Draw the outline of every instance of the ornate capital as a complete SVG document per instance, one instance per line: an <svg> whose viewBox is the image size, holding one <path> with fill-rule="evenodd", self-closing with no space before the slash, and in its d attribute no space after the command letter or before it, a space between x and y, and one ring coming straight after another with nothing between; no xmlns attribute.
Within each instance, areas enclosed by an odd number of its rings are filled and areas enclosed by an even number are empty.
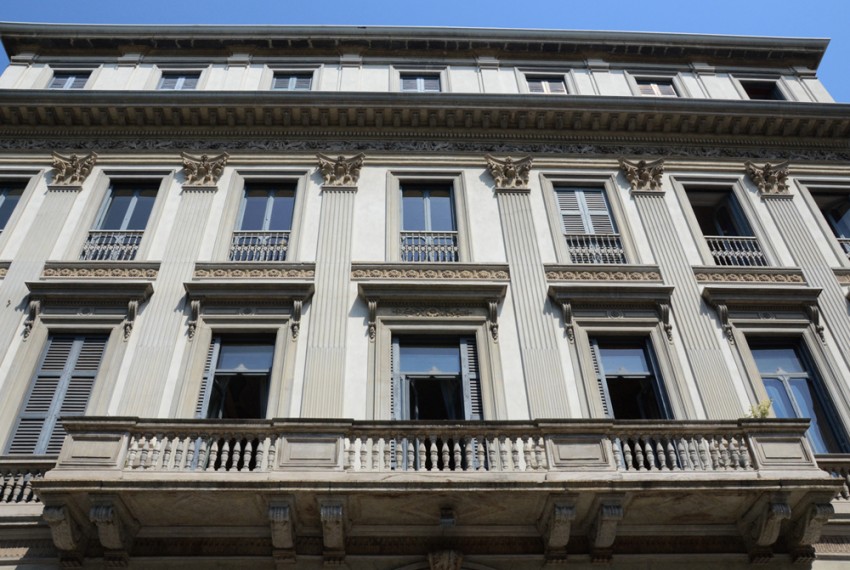
<svg viewBox="0 0 850 570"><path fill-rule="evenodd" d="M429 570L460 570L463 559L463 554L460 552L451 550L432 552L428 554Z"/></svg>
<svg viewBox="0 0 850 570"><path fill-rule="evenodd" d="M787 180L789 174L789 161L785 161L775 164L768 162L762 167L760 167L748 160L745 164L747 174L755 185L758 187L760 195L765 196L786 196L790 195Z"/></svg>
<svg viewBox="0 0 850 570"><path fill-rule="evenodd" d="M54 152L53 155L53 167L55 171L53 179L52 186L81 186L92 170L97 160L97 154L92 152L81 158L76 154L72 154L67 157Z"/></svg>
<svg viewBox="0 0 850 570"><path fill-rule="evenodd" d="M365 156L362 152L350 158L346 158L341 155L335 158L321 154L317 154L319 165L319 169L323 178L325 186L337 186L348 187L355 186L358 181Z"/></svg>
<svg viewBox="0 0 850 570"><path fill-rule="evenodd" d="M532 166L533 158L530 156L515 160L510 157L500 160L488 154L485 157L488 169L496 184L496 189L527 189L529 184L529 176Z"/></svg>
<svg viewBox="0 0 850 570"><path fill-rule="evenodd" d="M636 162L621 158L619 161L620 167L630 184L632 192L663 192L661 184L664 169L662 157L652 161L640 160Z"/></svg>
<svg viewBox="0 0 850 570"><path fill-rule="evenodd" d="M214 187L221 176L228 161L229 157L228 153L223 153L214 157L210 157L206 154L196 157L181 151L181 156L183 160L183 164L185 180L184 186L191 186Z"/></svg>

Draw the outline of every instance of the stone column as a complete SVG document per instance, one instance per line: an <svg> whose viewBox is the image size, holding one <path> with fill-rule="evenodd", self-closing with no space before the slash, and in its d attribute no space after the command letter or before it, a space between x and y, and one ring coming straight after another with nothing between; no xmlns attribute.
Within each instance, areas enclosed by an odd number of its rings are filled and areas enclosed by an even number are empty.
<svg viewBox="0 0 850 570"><path fill-rule="evenodd" d="M335 159L319 154L320 168L324 179L315 272L315 293L312 300L301 411L301 417L342 417L344 410L345 359L348 315L350 310L349 289L351 266L351 246L356 186L363 160L362 154L349 159L340 156Z"/></svg>
<svg viewBox="0 0 850 570"><path fill-rule="evenodd" d="M522 363L531 418L565 418L569 416L565 378L556 341L558 335L552 319L546 315L551 314L550 302L547 296L547 283L532 216L528 178L531 166L531 158L514 161L510 159L498 160L488 156L488 167L496 182L496 193L510 274L510 290L517 327Z"/></svg>
<svg viewBox="0 0 850 570"><path fill-rule="evenodd" d="M707 417L714 420L738 418L743 414L732 377L723 355L712 311L702 299L699 287L664 199L664 189L661 184L663 165L660 159L650 163L621 161L621 165L631 185L637 208L654 255L665 281L674 286L671 298L671 310L678 323L678 331Z"/></svg>

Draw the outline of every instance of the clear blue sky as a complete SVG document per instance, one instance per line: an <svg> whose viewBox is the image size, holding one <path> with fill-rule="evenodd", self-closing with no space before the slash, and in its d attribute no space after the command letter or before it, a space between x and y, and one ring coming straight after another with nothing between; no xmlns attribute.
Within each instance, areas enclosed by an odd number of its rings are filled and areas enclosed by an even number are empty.
<svg viewBox="0 0 850 570"><path fill-rule="evenodd" d="M706 33L745 35L825 37L832 39L818 75L837 101L850 102L850 0L521 0L510 2L498 0L206 0L201 2L184 0L0 0L0 21L79 23L192 24L399 25L613 30ZM0 55L0 68L8 64L4 55Z"/></svg>

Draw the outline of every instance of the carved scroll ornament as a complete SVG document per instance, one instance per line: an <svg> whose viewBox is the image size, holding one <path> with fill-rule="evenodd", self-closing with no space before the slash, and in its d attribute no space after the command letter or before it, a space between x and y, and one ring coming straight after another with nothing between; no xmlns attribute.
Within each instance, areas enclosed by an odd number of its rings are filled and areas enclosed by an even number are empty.
<svg viewBox="0 0 850 570"><path fill-rule="evenodd" d="M228 153L223 153L214 157L210 157L206 154L196 157L183 152L181 156L183 160L183 164L185 180L185 185L190 186L207 186L211 187L216 185L223 172L229 158Z"/></svg>
<svg viewBox="0 0 850 570"><path fill-rule="evenodd" d="M533 160L531 156L515 160L509 157L502 160L494 157L488 154L485 157L488 169L496 184L496 188L503 189L523 189L528 188L529 178Z"/></svg>
<svg viewBox="0 0 850 570"><path fill-rule="evenodd" d="M55 170L52 185L59 186L80 186L90 174L97 160L97 154L93 152L80 158L76 153L69 156L64 156L54 152L53 155L53 167Z"/></svg>
<svg viewBox="0 0 850 570"><path fill-rule="evenodd" d="M361 153L349 158L342 156L335 158L320 154L316 155L319 161L319 169L323 178L325 186L354 186L358 182L365 155Z"/></svg>
<svg viewBox="0 0 850 570"><path fill-rule="evenodd" d="M745 164L747 174L753 182L758 188L761 195L789 195L789 187L787 181L789 174L789 161L785 161L775 164L768 162L762 167L760 167L748 160Z"/></svg>
<svg viewBox="0 0 850 570"><path fill-rule="evenodd" d="M663 191L661 185L663 173L663 159L660 158L652 161L641 160L636 162L622 158L618 161L631 187L632 191L642 191L659 192Z"/></svg>

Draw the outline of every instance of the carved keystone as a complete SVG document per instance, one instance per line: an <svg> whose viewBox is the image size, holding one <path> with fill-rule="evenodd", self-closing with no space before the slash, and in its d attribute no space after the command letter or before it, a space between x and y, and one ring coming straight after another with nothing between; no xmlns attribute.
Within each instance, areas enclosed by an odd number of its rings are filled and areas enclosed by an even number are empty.
<svg viewBox="0 0 850 570"><path fill-rule="evenodd" d="M138 529L138 524L130 515L119 499L112 498L99 498L93 503L89 513L89 518L97 528L99 541L105 550L104 556L110 566L126 566L128 562L128 556L133 540Z"/></svg>
<svg viewBox="0 0 850 570"><path fill-rule="evenodd" d="M653 161L640 160L636 162L621 158L619 161L620 167L629 183L633 192L663 192L661 183L664 170L663 159L657 159Z"/></svg>
<svg viewBox="0 0 850 570"><path fill-rule="evenodd" d="M545 544L545 556L548 561L565 561L567 556L566 548L570 538L572 523L576 517L575 500L567 500L565 501L554 501L547 517L541 520L539 525Z"/></svg>
<svg viewBox="0 0 850 570"><path fill-rule="evenodd" d="M365 155L361 153L349 158L342 156L335 158L320 154L317 154L319 165L319 169L324 181L324 186L335 186L348 187L355 186L358 182Z"/></svg>
<svg viewBox="0 0 850 570"><path fill-rule="evenodd" d="M460 552L452 550L447 550L443 551L433 552L428 554L429 570L460 570L463 559L463 554Z"/></svg>
<svg viewBox="0 0 850 570"><path fill-rule="evenodd" d="M502 159L498 159L490 155L485 155L488 169L496 184L496 189L527 189L529 185L529 177L533 160L531 156L515 160L509 157Z"/></svg>
<svg viewBox="0 0 850 570"><path fill-rule="evenodd" d="M184 186L215 187L219 180L229 159L229 155L225 153L210 158L206 153L198 157L182 152L183 165L185 180Z"/></svg>
<svg viewBox="0 0 850 570"><path fill-rule="evenodd" d="M789 188L787 181L789 174L789 162L787 161L775 164L768 162L762 168L748 160L745 164L746 171L751 180L758 188L761 196L786 196L790 195Z"/></svg>
<svg viewBox="0 0 850 570"><path fill-rule="evenodd" d="M601 504L598 511L590 532L589 537L592 541L591 553L591 557L594 562L598 562L609 561L612 556L612 546L616 538L617 528L624 515L624 510L622 504L618 501L606 501Z"/></svg>
<svg viewBox="0 0 850 570"><path fill-rule="evenodd" d="M82 559L81 547L85 536L79 523L66 506L44 506L42 516L49 525L54 546L60 551L60 557L64 565L79 565Z"/></svg>
<svg viewBox="0 0 850 570"><path fill-rule="evenodd" d="M51 186L81 186L92 170L97 160L97 154L93 152L81 158L74 154L68 156L64 156L54 152L53 155L53 167L55 171Z"/></svg>
<svg viewBox="0 0 850 570"><path fill-rule="evenodd" d="M791 509L787 502L787 497L783 494L777 494L767 499L757 502L739 522L739 527L748 546L751 562L762 563L769 561L773 556L772 547L778 539L782 523L791 517Z"/></svg>
<svg viewBox="0 0 850 570"><path fill-rule="evenodd" d="M320 502L320 514L322 525L324 554L324 559L326 563L332 563L341 562L345 557L345 531L344 510L343 503L339 501L326 500Z"/></svg>
<svg viewBox="0 0 850 570"><path fill-rule="evenodd" d="M791 537L793 542L792 556L796 562L806 562L814 560L815 556L814 545L819 540L824 526L835 511L831 503L817 503L809 506L804 515L797 520L794 526Z"/></svg>
<svg viewBox="0 0 850 570"><path fill-rule="evenodd" d="M291 501L281 501L279 502L272 502L269 506L268 514L271 530L271 537L274 550L274 557L277 563L295 563L295 540L294 523L292 513Z"/></svg>

